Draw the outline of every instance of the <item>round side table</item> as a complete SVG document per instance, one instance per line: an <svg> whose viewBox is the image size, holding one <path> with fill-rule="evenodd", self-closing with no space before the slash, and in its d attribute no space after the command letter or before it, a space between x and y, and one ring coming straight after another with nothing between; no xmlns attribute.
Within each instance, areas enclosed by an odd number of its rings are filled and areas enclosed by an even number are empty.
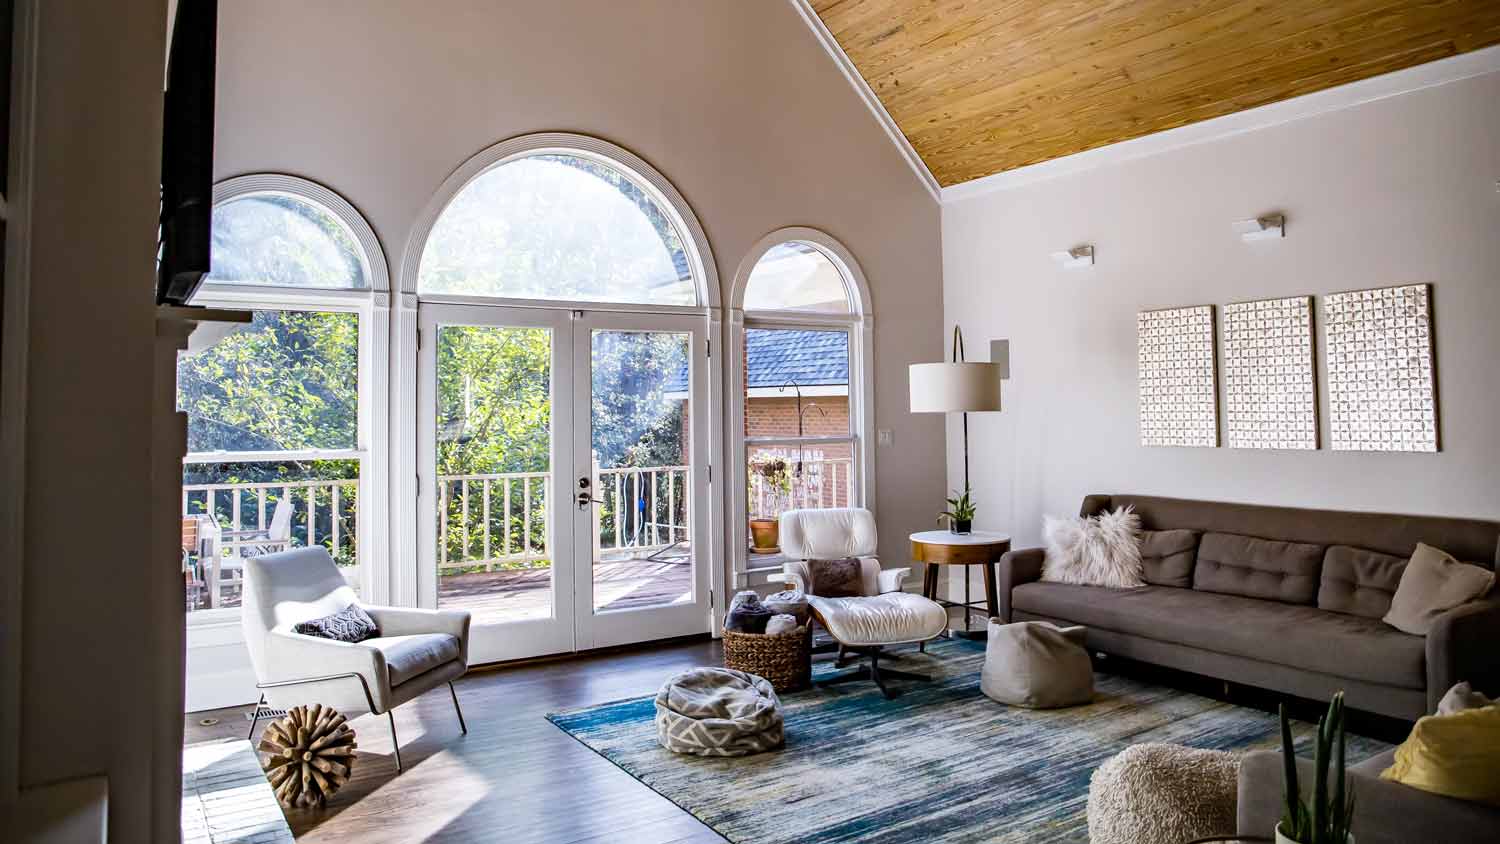
<svg viewBox="0 0 1500 844"><path fill-rule="evenodd" d="M913 561L926 563L922 595L946 607L962 607L964 611L964 636L977 635L970 633L970 613L976 609L984 609L990 618L998 615L998 606L995 564L1011 547L1010 535L1003 533L978 530L968 534L956 534L949 531L934 530L914 533L909 536ZM960 565L965 567L965 586L963 603L937 599L938 573L940 565ZM983 607L971 600L968 567L976 564L982 567L986 594Z"/></svg>

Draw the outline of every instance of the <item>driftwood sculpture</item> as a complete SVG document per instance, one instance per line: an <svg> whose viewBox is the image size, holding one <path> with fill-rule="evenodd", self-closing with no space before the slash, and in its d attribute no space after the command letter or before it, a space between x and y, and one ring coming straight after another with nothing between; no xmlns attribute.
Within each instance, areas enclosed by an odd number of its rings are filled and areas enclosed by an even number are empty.
<svg viewBox="0 0 1500 844"><path fill-rule="evenodd" d="M267 725L258 749L269 756L263 762L263 768L280 804L286 808L320 808L348 780L356 753L355 733L346 723L346 718L334 709L317 704L311 707L299 706L290 710L286 716Z"/></svg>

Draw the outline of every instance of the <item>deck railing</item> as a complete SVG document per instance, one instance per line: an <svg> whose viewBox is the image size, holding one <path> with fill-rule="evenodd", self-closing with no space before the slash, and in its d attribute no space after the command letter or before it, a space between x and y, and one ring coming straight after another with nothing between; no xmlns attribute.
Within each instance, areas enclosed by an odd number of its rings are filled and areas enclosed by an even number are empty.
<svg viewBox="0 0 1500 844"><path fill-rule="evenodd" d="M801 460L801 477L796 476L797 459L794 451L787 453L780 450L759 449L760 453L766 453L786 459L791 477L788 492L779 496L761 475L751 471L749 497L753 514L775 515L774 510L781 509L820 509L850 506L854 499L853 458L809 458ZM778 498L786 499L778 503Z"/></svg>
<svg viewBox="0 0 1500 844"><path fill-rule="evenodd" d="M291 523L293 544L307 546L323 544L337 561L352 564L356 559L357 479L332 479L276 482L186 484L182 487L182 515L212 514L226 531L268 531L275 508L280 501L288 501L293 508Z"/></svg>

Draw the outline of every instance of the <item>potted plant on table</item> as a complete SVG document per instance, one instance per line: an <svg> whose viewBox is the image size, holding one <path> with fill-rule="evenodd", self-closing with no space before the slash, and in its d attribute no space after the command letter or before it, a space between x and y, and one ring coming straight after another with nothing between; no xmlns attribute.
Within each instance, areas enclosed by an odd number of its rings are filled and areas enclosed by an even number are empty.
<svg viewBox="0 0 1500 844"><path fill-rule="evenodd" d="M779 549L779 524L778 519L790 490L790 476L787 461L783 458L772 455L760 455L751 460L751 488L748 496L758 514L749 520L752 544L750 549L752 553L766 554L777 553Z"/></svg>
<svg viewBox="0 0 1500 844"><path fill-rule="evenodd" d="M1289 721L1284 704L1279 708L1283 747L1285 803L1283 817L1275 829L1276 844L1353 844L1354 838L1350 831L1354 802L1353 789L1347 789L1345 775L1345 733L1343 691L1332 697L1327 714L1319 720L1314 763L1315 780L1311 808L1303 798L1298 784L1298 771ZM1334 770L1330 793L1330 766Z"/></svg>
<svg viewBox="0 0 1500 844"><path fill-rule="evenodd" d="M950 508L942 512L938 515L939 520L948 519L951 533L965 535L971 533L973 520L976 512L976 508L971 496L971 490L967 485L962 494L954 498L945 499Z"/></svg>

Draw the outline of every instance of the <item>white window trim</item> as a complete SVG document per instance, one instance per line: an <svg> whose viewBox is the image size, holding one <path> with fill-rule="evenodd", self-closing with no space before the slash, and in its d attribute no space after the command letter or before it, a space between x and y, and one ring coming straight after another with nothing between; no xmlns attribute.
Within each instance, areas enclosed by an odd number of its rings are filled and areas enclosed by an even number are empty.
<svg viewBox="0 0 1500 844"><path fill-rule="evenodd" d="M358 402L356 441L354 449L309 449L286 453L303 458L359 460L359 515L356 532L362 594L373 604L385 601L389 588L387 541L385 532L389 519L389 464L377 457L389 453L389 367L390 303L388 266L377 236L359 210L331 190L310 180L287 174L267 173L232 177L214 185L213 205L256 194L282 194L312 202L333 214L355 238L369 288L357 289L290 287L205 281L193 298L192 305L258 310L298 310L353 313L359 317ZM209 628L238 622L239 608L189 612L189 628ZM188 460L237 460L266 458L269 452L226 452L190 453Z"/></svg>
<svg viewBox="0 0 1500 844"><path fill-rule="evenodd" d="M848 443L852 444L854 485L859 505L876 512L874 451L873 314L868 283L856 259L837 239L817 229L798 226L774 230L756 242L738 265L731 291L728 338L724 360L726 382L730 385L726 418L730 459L726 536L736 589L749 584L753 578L780 571L780 565L751 567L748 547L748 445L761 441L780 443ZM850 437L745 438L745 365L744 344L746 328L845 330L849 331L849 407ZM852 311L847 315L793 310L745 311L743 304L751 272L767 251L790 240L810 245L833 263L845 281Z"/></svg>
<svg viewBox="0 0 1500 844"><path fill-rule="evenodd" d="M421 599L419 537L423 510L417 503L423 468L420 464L418 309L421 303L461 304L657 314L705 315L711 344L722 347L724 334L722 300L717 267L705 231L688 201L660 171L632 151L603 139L575 133L545 132L512 137L479 151L445 177L412 227L398 268L391 355L393 379L389 454L391 466L400 467L390 481L390 500L404 504L390 510L389 602L417 607ZM697 289L698 306L674 306L570 300L540 300L419 293L418 279L422 257L432 230L445 209L469 183L491 169L516 159L546 153L575 154L593 159L630 175L669 217L679 233ZM711 420L724 420L724 371L710 366L708 405ZM708 565L712 594L723 597L730 559L721 552ZM722 425L712 424L709 469L723 462L725 434ZM723 536L725 513L721 495L710 495L710 528L713 535Z"/></svg>

